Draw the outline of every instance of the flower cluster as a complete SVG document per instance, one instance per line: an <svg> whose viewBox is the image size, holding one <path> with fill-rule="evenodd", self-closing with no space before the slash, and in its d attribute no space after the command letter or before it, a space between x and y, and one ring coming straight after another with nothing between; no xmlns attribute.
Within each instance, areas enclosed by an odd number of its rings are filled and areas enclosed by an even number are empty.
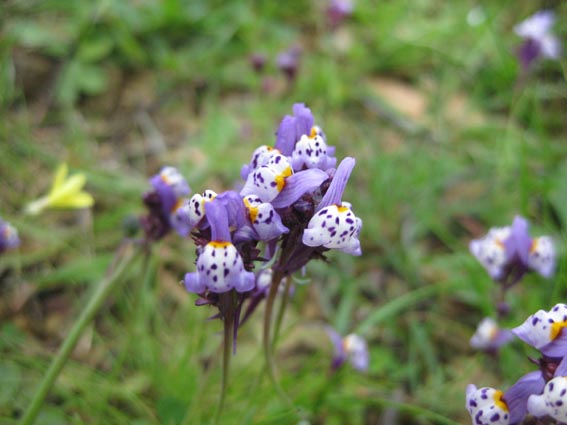
<svg viewBox="0 0 567 425"><path fill-rule="evenodd" d="M564 423L567 418L567 330L567 304L558 304L548 311L540 310L527 318L525 322L512 330L513 334L539 351L541 357L533 362L537 364L538 369L523 376L504 393L488 387L478 389L472 384L467 387L466 394L466 407L471 416L473 424L511 425L520 423L528 413L537 417L550 417L559 422Z"/></svg>
<svg viewBox="0 0 567 425"><path fill-rule="evenodd" d="M286 116L279 125L274 146L263 145L255 149L249 162L242 167L241 175L244 182L239 192L231 190L219 193L209 189L189 197L191 191L187 183L176 169L167 166L151 179L153 190L145 195L144 201L150 213L141 220L148 239L158 240L172 229L184 237L191 236L197 247L196 270L185 275L183 282L187 291L200 295L197 305L207 304L219 307L221 319L234 314L235 330L239 323L239 315L244 302L249 300L244 316L248 317L262 299L266 298L268 289L302 268L312 259L322 259L326 250L335 249L354 255L362 254L358 237L363 221L355 216L350 203L343 201L342 196L355 163L353 158L344 158L337 167L334 148L328 145L325 133L315 123L311 111L303 104L294 104L293 115Z"/></svg>
<svg viewBox="0 0 567 425"><path fill-rule="evenodd" d="M543 236L532 238L529 234L527 220L517 215L511 226L490 229L487 235L470 243L470 251L480 262L494 280L508 287L516 283L529 271L534 271L547 278L554 273L556 255L553 240L548 236Z"/></svg>

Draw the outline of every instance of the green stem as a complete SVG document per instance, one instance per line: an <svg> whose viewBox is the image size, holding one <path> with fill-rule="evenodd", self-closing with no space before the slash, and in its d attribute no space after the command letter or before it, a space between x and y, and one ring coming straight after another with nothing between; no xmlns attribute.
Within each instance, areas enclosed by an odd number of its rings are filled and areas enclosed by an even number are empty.
<svg viewBox="0 0 567 425"><path fill-rule="evenodd" d="M223 410L228 385L230 366L230 362L232 355L234 324L234 310L233 293L231 290L229 293L221 294L222 311L223 317L224 334L223 343L223 362L222 375L221 392L217 409L214 421L214 424L218 424Z"/></svg>
<svg viewBox="0 0 567 425"><path fill-rule="evenodd" d="M279 335L281 326L286 309L289 299L289 293L291 285L292 280L289 275L286 279L284 290L279 308L279 309L274 328L274 334L272 342L272 349L275 349Z"/></svg>
<svg viewBox="0 0 567 425"><path fill-rule="evenodd" d="M116 287L124 273L129 267L137 256L135 254L139 252L129 249L124 255L117 267L113 269L113 273L103 279L95 290L80 316L71 329L55 357L52 361L39 386L36 390L27 411L26 411L21 423L23 425L32 425L36 419L44 400L70 355L83 331L92 320L110 294Z"/></svg>

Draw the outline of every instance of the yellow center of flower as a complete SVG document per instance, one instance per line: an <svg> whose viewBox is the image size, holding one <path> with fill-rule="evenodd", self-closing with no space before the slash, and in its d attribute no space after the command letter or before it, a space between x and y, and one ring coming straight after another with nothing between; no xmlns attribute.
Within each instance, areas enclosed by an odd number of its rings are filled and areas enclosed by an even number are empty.
<svg viewBox="0 0 567 425"><path fill-rule="evenodd" d="M317 136L317 131L316 127L312 127L309 135L309 138L313 139L314 138Z"/></svg>
<svg viewBox="0 0 567 425"><path fill-rule="evenodd" d="M184 201L183 199L178 199L172 209L172 212L174 212L176 211L183 205Z"/></svg>
<svg viewBox="0 0 567 425"><path fill-rule="evenodd" d="M343 213L349 210L349 208L341 205L342 206L337 205L337 209L339 213Z"/></svg>
<svg viewBox="0 0 567 425"><path fill-rule="evenodd" d="M249 218L251 222L254 222L256 220L259 210L257 207L251 206L250 202L245 198L243 200L245 205L248 210Z"/></svg>
<svg viewBox="0 0 567 425"><path fill-rule="evenodd" d="M508 407L503 398L504 395L502 391L498 390L496 390L493 396L494 404L504 411L507 412L509 411Z"/></svg>
<svg viewBox="0 0 567 425"><path fill-rule="evenodd" d="M564 322L556 322L551 325L550 334L550 340L554 340L558 337L561 332L563 328L567 327L567 321L562 321Z"/></svg>
<svg viewBox="0 0 567 425"><path fill-rule="evenodd" d="M232 242L224 241L212 241L208 243L208 245L216 249L226 248L233 244L230 243Z"/></svg>
<svg viewBox="0 0 567 425"><path fill-rule="evenodd" d="M533 239L529 250L530 254L534 253L537 250L538 246L538 239L536 238L534 239Z"/></svg>
<svg viewBox="0 0 567 425"><path fill-rule="evenodd" d="M283 172L275 177L275 181L277 186L278 193L282 191L285 185L285 178L290 176L292 175L292 171L291 167L287 167Z"/></svg>

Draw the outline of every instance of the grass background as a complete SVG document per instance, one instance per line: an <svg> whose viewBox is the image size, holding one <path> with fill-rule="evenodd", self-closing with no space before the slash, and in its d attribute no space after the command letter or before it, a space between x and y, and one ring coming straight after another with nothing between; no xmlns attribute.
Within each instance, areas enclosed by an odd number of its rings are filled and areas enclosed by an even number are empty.
<svg viewBox="0 0 567 425"><path fill-rule="evenodd" d="M566 300L567 156L565 61L539 63L530 75L521 75L514 53L521 41L512 31L514 25L540 8L553 8L557 14L556 34L566 40L567 3L559 1L356 1L353 15L335 32L326 25L325 2L294 0L289 2L177 0L148 1L8 0L0 4L0 215L18 228L23 246L0 257L0 421L16 424L57 347L81 309L90 289L99 283L124 235L123 220L143 213L140 196L148 187L147 179L165 164L179 167L195 191L232 188L255 146L274 143L274 129L295 102L306 102L340 157L355 156L358 162L345 195L364 222L361 238L364 255L358 259L331 252L329 264L313 263L307 267L310 284L298 286L286 317L277 355L282 387L292 396L296 411L279 400L263 373L260 313L241 330L222 424L289 424L305 419L314 424L445 424L469 422L464 406L464 387L469 383L506 388L532 368L525 356L537 354L517 341L503 349L498 359L469 349L468 341L482 317L495 314L496 287L468 251L468 242L493 226L507 225L517 213L530 219L533 234L553 234L558 246L558 272L549 281L532 274L507 295L512 312L503 326L517 326L532 312ZM171 235L156 247L146 275L134 269L122 289L111 298L83 337L44 405L38 423L197 424L211 422L220 387L220 322L205 320L214 312L193 305L194 298L177 284L186 271L193 270L195 255L192 242ZM97 201L92 211L50 211L33 218L21 214L26 203L47 192L56 165L63 161L88 175L88 189ZM334 376L328 370L333 350L322 327L329 322L344 334L358 331L368 340L371 353L370 373L362 376L346 367ZM276 66L276 55L296 44L303 51L296 81L289 85ZM261 76L251 70L249 56L263 52L268 62ZM474 26L469 23L475 15L482 17Z"/></svg>

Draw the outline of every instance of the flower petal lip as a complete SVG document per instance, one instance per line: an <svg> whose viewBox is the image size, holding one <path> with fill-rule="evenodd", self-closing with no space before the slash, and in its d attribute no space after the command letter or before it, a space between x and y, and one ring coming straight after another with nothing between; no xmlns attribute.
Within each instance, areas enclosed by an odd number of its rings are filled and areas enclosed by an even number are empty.
<svg viewBox="0 0 567 425"><path fill-rule="evenodd" d="M548 415L561 423L565 423L567 420L567 377L563 376L555 377L546 384L542 394L534 394L530 396L527 402L527 409L529 413L537 417L540 417Z"/></svg>
<svg viewBox="0 0 567 425"><path fill-rule="evenodd" d="M466 389L466 407L471 417L473 425L508 425L510 422L510 413L507 404L502 400L503 393L493 388L485 387L478 389L474 384L469 384Z"/></svg>
<svg viewBox="0 0 567 425"><path fill-rule="evenodd" d="M557 304L549 311L540 310L532 315L522 324L511 331L525 342L530 345L539 350L545 355L551 357L562 357L567 349L567 332L563 330L567 325L567 304Z"/></svg>

